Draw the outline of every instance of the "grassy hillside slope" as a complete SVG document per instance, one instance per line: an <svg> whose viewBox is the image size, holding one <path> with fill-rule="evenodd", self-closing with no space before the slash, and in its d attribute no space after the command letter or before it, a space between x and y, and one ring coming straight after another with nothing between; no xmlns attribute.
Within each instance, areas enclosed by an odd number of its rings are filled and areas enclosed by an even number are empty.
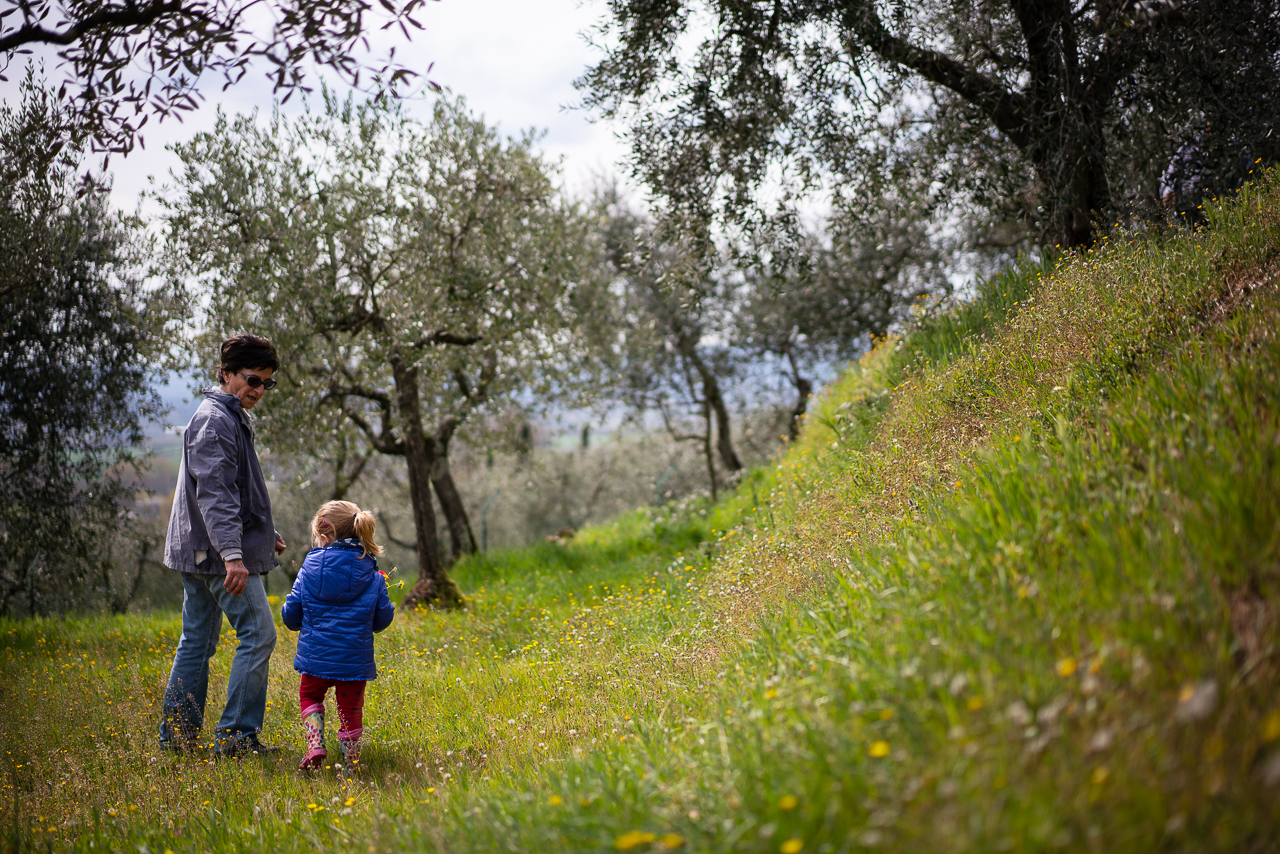
<svg viewBox="0 0 1280 854"><path fill-rule="evenodd" d="M1276 654L1280 556L1280 181L1268 174L1227 205L1209 208L1207 230L1121 240L1075 258L998 277L970 304L879 345L817 403L800 443L713 508L691 503L584 533L576 543L489 555L458 568L473 605L465 614L402 616L377 645L382 677L371 687L365 722L371 741L360 769L303 778L292 769L300 750L291 636L281 631L266 738L290 745L287 757L220 764L158 755L152 731L177 624L176 615L0 623L0 731L5 749L0 821L11 847L160 850L781 851L921 850L1273 850L1280 846L1280 676ZM224 680L232 638L215 659Z"/></svg>

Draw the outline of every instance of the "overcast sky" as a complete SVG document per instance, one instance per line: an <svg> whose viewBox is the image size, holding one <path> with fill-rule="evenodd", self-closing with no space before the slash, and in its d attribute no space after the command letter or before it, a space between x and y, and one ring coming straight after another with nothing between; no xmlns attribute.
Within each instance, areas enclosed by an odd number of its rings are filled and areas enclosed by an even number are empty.
<svg viewBox="0 0 1280 854"><path fill-rule="evenodd" d="M580 97L571 83L600 55L582 38L606 8L602 0L441 0L429 4L418 16L427 29L415 34L411 43L398 42L398 60L422 72L434 61L430 79L466 97L471 108L510 135L531 127L547 131L540 146L550 157L563 158L563 183L571 189L584 187L597 174L621 174L626 147L616 138L613 127L589 122L585 112L570 108ZM204 80L205 105L179 123L171 120L156 126L154 119L144 131L146 148L112 159L109 167L114 180L113 199L117 206L131 212L137 208L152 176L162 183L177 160L164 146L188 138L198 130L211 129L218 105L230 113L258 110L268 115L274 104L270 83L259 73L252 73L223 93L219 78ZM187 380L174 377L162 394L175 407L174 422L183 423L189 414ZM0 82L0 99L10 101L17 96L21 70L16 63L7 70L8 83ZM44 59L48 82L56 84L66 73L54 67L53 52L47 51ZM425 117L430 113L430 98L410 102L410 109ZM375 41L375 50L385 50L389 43L385 34ZM142 204L143 213L154 213L154 205ZM286 113L298 109L293 102L285 106Z"/></svg>
<svg viewBox="0 0 1280 854"><path fill-rule="evenodd" d="M430 79L464 96L475 111L510 135L532 126L546 131L541 148L552 157L563 157L565 185L582 188L597 173L621 174L626 147L616 138L612 127L590 123L585 112L570 108L580 97L571 83L600 55L582 38L607 8L601 0L441 0L431 3L417 15L427 30L415 34L412 43L399 42L397 59L420 71L434 61ZM153 120L144 131L146 148L110 162L117 206L134 211L151 175L162 181L176 161L164 146L211 127L217 106L229 112L270 111L274 102L269 82L260 74L250 73L237 85L222 93L220 78L204 80L205 105L181 124L171 120L156 126ZM11 66L8 83L0 83L0 99L9 100L16 96L20 69ZM46 59L46 72L51 84L61 80L64 73ZM428 100L412 103L410 109L425 117L429 111Z"/></svg>

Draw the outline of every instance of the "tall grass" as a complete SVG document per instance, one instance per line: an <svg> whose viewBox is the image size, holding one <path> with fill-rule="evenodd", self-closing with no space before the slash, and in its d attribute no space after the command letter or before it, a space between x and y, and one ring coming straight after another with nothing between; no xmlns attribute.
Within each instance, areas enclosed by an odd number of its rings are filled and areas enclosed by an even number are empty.
<svg viewBox="0 0 1280 854"><path fill-rule="evenodd" d="M153 850L593 850L846 851L872 847L921 850L1268 850L1280 836L1280 697L1276 659L1276 605L1280 570L1280 353L1276 258L1280 258L1280 182L1270 175L1207 214L1209 228L1154 238L1118 237L1093 251L994 279L971 305L884 342L826 393L796 446L714 507L692 502L583 532L577 542L490 555L458 567L474 606L464 614L402 616L377 646L382 676L371 690L366 717L371 742L358 773L302 777L291 769L301 747L287 632L276 655L267 739L289 744L293 756L222 764L158 755L151 735L177 624L174 614L2 624L0 726L7 762L0 816L11 847ZM214 662L224 679L227 643Z"/></svg>

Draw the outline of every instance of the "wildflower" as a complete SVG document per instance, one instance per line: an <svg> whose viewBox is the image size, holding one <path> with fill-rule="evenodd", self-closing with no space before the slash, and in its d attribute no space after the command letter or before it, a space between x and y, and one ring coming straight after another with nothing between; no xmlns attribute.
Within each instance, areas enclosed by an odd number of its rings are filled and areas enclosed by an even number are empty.
<svg viewBox="0 0 1280 854"><path fill-rule="evenodd" d="M1262 734L1262 739L1265 744L1280 738L1280 710L1272 713L1263 721Z"/></svg>
<svg viewBox="0 0 1280 854"><path fill-rule="evenodd" d="M1076 671L1078 666L1076 659L1069 657L1065 657L1057 662L1055 668L1058 675L1064 677L1072 676Z"/></svg>
<svg viewBox="0 0 1280 854"><path fill-rule="evenodd" d="M658 840L664 848L672 849L682 846L685 840L681 835L674 833L666 833Z"/></svg>
<svg viewBox="0 0 1280 854"><path fill-rule="evenodd" d="M549 797L548 802L549 806L558 806L563 804L563 797L557 794Z"/></svg>
<svg viewBox="0 0 1280 854"><path fill-rule="evenodd" d="M1182 722L1192 722L1208 716L1215 709L1218 693L1218 687L1215 680L1209 679L1194 683L1189 683L1183 686L1179 693L1177 705L1175 709L1175 717Z"/></svg>
<svg viewBox="0 0 1280 854"><path fill-rule="evenodd" d="M784 811L789 811L795 808L798 803L798 799L793 795L786 795L781 797L778 803L779 808Z"/></svg>
<svg viewBox="0 0 1280 854"><path fill-rule="evenodd" d="M781 854L798 854L803 848L803 840L796 838L792 838L785 841L780 847Z"/></svg>
<svg viewBox="0 0 1280 854"><path fill-rule="evenodd" d="M629 850L643 844L651 843L657 839L656 834L639 830L633 830L617 837L614 842L614 849L622 851Z"/></svg>
<svg viewBox="0 0 1280 854"><path fill-rule="evenodd" d="M888 742L880 740L872 743L868 751L869 755L874 758L882 758L888 756L890 752L890 747Z"/></svg>

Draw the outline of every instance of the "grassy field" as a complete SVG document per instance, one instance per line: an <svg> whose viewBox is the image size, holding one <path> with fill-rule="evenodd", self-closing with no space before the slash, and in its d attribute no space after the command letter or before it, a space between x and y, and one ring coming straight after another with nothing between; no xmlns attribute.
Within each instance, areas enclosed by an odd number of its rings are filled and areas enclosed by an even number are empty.
<svg viewBox="0 0 1280 854"><path fill-rule="evenodd" d="M1111 239L1090 253L994 278L970 305L920 321L904 336L884 341L816 402L800 442L721 501L639 512L562 544L485 555L456 569L472 605L465 613L402 615L377 642L380 676L366 706L367 749L357 773L302 776L292 634L280 631L265 740L288 745L285 756L225 763L160 755L153 730L179 623L175 613L0 623L0 733L4 751L0 829L10 850L245 851L265 850L632 851L1072 850L1273 851L1280 847L1280 672L1276 651L1280 554L1280 180L1266 174L1228 205L1207 206L1207 229ZM227 635L213 666L224 679L235 639Z"/></svg>

